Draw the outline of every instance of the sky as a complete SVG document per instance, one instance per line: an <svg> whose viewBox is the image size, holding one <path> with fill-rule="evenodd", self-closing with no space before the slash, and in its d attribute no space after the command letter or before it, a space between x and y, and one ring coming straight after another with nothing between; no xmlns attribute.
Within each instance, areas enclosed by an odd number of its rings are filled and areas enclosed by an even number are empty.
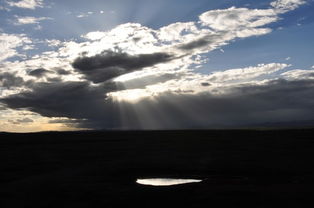
<svg viewBox="0 0 314 208"><path fill-rule="evenodd" d="M314 0L264 0L260 1L248 0L109 0L0 0L0 131L21 132L83 130L172 129L211 129L273 127L297 127L314 125L314 12Z"/></svg>

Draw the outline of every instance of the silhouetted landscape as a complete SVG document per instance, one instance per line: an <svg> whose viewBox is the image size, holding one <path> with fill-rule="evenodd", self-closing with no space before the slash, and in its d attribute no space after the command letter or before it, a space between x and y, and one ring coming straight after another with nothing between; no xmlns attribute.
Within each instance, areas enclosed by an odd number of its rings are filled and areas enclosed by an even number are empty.
<svg viewBox="0 0 314 208"><path fill-rule="evenodd" d="M75 132L49 132L24 134L0 133L0 143L1 173L0 197L1 207L65 207L69 208L90 207L310 207L314 204L313 200L314 168L314 140L313 135L314 129L298 129L294 130L242 130L166 131L97 131ZM164 187L145 186L136 183L137 178L191 178L204 180L200 183Z"/></svg>

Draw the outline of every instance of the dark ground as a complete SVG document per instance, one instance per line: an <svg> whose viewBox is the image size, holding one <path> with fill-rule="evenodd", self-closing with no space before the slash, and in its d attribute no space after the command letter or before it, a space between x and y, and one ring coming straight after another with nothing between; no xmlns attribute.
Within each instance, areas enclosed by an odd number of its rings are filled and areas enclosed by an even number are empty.
<svg viewBox="0 0 314 208"><path fill-rule="evenodd" d="M314 207L314 129L306 130L279 130L257 131L242 130L224 131L166 131L126 132L82 132L22 134L0 134L0 208L63 207L67 208L122 207L239 207L277 207ZM143 186L135 183L136 178L169 177L204 179L203 183L198 183L168 187L157 187Z"/></svg>

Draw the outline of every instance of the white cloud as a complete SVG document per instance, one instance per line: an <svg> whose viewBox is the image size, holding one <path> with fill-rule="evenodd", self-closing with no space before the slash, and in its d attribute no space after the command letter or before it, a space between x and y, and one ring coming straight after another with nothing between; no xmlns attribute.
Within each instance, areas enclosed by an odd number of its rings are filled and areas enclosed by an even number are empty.
<svg viewBox="0 0 314 208"><path fill-rule="evenodd" d="M17 16L16 19L17 17L15 24L16 25L34 24L39 24L41 21L46 20L51 20L51 18L45 17L30 17L32 16L21 17Z"/></svg>
<svg viewBox="0 0 314 208"><path fill-rule="evenodd" d="M95 32L90 32L85 35L81 36L85 38L93 41L102 39L105 35L106 37L106 33L101 31L93 31Z"/></svg>
<svg viewBox="0 0 314 208"><path fill-rule="evenodd" d="M306 1L304 0L276 0L278 1L271 2L271 6L275 9L277 13L284 13L293 10L297 9L300 6L306 3Z"/></svg>
<svg viewBox="0 0 314 208"><path fill-rule="evenodd" d="M35 48L34 45L25 45L25 47L24 45L22 49L25 50L31 50Z"/></svg>
<svg viewBox="0 0 314 208"><path fill-rule="evenodd" d="M273 9L256 9L238 8L232 7L228 9L214 10L203 13L200 17L201 22L205 25L215 30L220 31L240 30L243 29L260 27L270 23L278 20L277 16Z"/></svg>
<svg viewBox="0 0 314 208"><path fill-rule="evenodd" d="M270 74L285 68L289 66L290 65L285 64L275 63L271 63L269 64L261 64L257 65L259 66L236 69L232 69L220 72L220 71L215 72L211 75L208 76L208 81L219 82L224 83L228 82L241 81L241 82L254 79L260 76Z"/></svg>
<svg viewBox="0 0 314 208"><path fill-rule="evenodd" d="M89 16L95 13L93 12L88 12L84 13L81 13L75 17L79 18L84 18Z"/></svg>
<svg viewBox="0 0 314 208"><path fill-rule="evenodd" d="M8 58L18 55L18 53L16 50L17 47L20 47L24 45L24 44L28 44L32 41L23 34L19 34L19 35L12 34L0 33L0 61L2 61Z"/></svg>
<svg viewBox="0 0 314 208"><path fill-rule="evenodd" d="M296 70L291 70L286 72L282 74L281 73L282 77L283 77L288 80L292 80L307 79L314 79L314 69L308 70L294 69Z"/></svg>
<svg viewBox="0 0 314 208"><path fill-rule="evenodd" d="M194 22L188 22L184 23L179 22L172 24L171 24L165 27L160 28L158 32L158 36L160 40L165 41L182 41L182 39L186 38L192 33L197 33L198 31L198 30ZM185 35L181 34L185 31Z"/></svg>
<svg viewBox="0 0 314 208"><path fill-rule="evenodd" d="M55 39L49 39L51 40L46 39L45 41L48 45L50 47L57 47L61 45L63 43L59 40Z"/></svg>
<svg viewBox="0 0 314 208"><path fill-rule="evenodd" d="M88 14L81 14L76 16L77 18L81 18L88 17Z"/></svg>
<svg viewBox="0 0 314 208"><path fill-rule="evenodd" d="M17 7L27 9L35 9L37 7L43 7L44 3L43 4L43 0L22 0L17 2L11 1L6 2L12 7Z"/></svg>

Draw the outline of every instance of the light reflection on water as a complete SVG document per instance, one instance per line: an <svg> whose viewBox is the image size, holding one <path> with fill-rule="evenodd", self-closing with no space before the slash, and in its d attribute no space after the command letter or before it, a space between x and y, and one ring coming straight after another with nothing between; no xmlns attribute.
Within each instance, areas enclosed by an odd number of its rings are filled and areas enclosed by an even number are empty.
<svg viewBox="0 0 314 208"><path fill-rule="evenodd" d="M149 179L137 179L136 183L143 185L158 186L170 186L183 184L194 183L198 183L202 181L203 180L191 179L180 179L162 178L153 178Z"/></svg>

